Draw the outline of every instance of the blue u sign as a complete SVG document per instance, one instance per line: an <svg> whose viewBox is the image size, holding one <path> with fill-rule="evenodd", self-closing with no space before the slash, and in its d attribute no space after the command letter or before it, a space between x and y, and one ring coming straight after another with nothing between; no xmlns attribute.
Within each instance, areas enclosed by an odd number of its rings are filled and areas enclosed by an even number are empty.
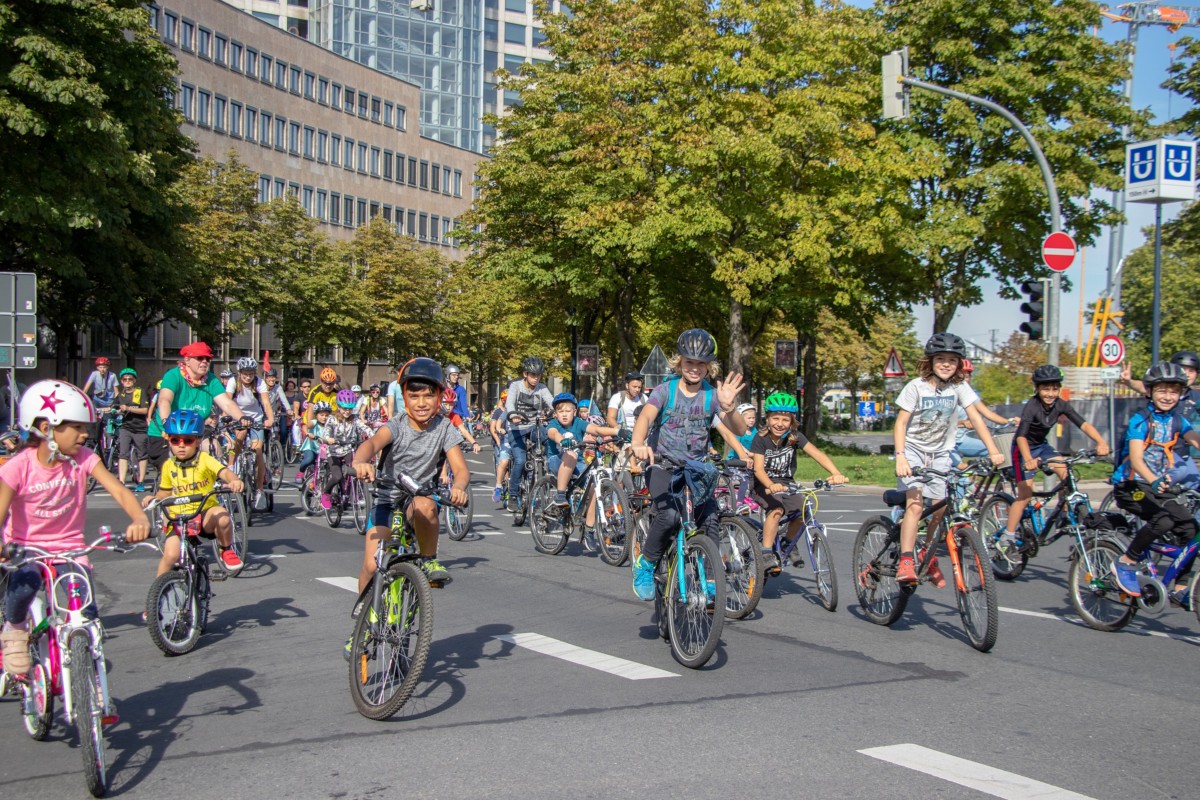
<svg viewBox="0 0 1200 800"><path fill-rule="evenodd" d="M1193 180L1192 149L1187 145L1167 143L1165 149L1164 178L1168 180L1185 181Z"/></svg>
<svg viewBox="0 0 1200 800"><path fill-rule="evenodd" d="M1128 166L1128 180L1130 184L1156 180L1156 147L1153 143L1144 147L1130 148L1130 162Z"/></svg>

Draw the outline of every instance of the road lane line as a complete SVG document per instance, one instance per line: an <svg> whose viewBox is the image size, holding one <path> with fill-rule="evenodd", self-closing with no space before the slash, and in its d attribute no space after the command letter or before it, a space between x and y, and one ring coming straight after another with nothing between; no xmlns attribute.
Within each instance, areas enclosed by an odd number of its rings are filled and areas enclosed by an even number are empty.
<svg viewBox="0 0 1200 800"><path fill-rule="evenodd" d="M1087 796L1016 774L910 743L858 750L859 753L913 770L996 797L1013 800L1094 800Z"/></svg>
<svg viewBox="0 0 1200 800"><path fill-rule="evenodd" d="M1079 617L1071 615L1058 615L1050 613L1005 607L999 607L1000 611L1026 616L1064 622L1083 627L1088 627ZM1132 628L1126 627L1126 631L1140 635L1145 635L1197 644L1200 644L1200 637L1149 630L1142 628Z"/></svg>
<svg viewBox="0 0 1200 800"><path fill-rule="evenodd" d="M608 673L630 680L641 680L679 676L675 673L580 647L536 633L498 634L493 638L573 663Z"/></svg>
<svg viewBox="0 0 1200 800"><path fill-rule="evenodd" d="M358 577L322 577L316 579L319 581L335 587L349 591L356 594L358 593Z"/></svg>

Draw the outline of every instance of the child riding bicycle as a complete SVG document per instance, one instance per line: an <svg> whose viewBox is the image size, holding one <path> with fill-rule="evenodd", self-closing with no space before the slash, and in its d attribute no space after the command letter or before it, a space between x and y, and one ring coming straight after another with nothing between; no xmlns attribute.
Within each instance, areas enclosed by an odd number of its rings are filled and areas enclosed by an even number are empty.
<svg viewBox="0 0 1200 800"><path fill-rule="evenodd" d="M371 437L374 432L369 426L353 415L358 402L358 396L351 390L341 390L336 395L337 411L335 420L325 428L321 438L328 446L328 469L320 501L321 507L328 510L332 508L331 492L333 488L341 483L346 469L350 467L350 459L359 442Z"/></svg>
<svg viewBox="0 0 1200 800"><path fill-rule="evenodd" d="M575 396L568 392L561 392L553 398L554 417L549 424L547 432L547 465L549 473L556 476L556 496L547 506L548 511L568 505L566 493L572 476L583 472L586 467L574 447L583 443L588 435L616 436L620 428L590 423L578 416ZM594 530L596 500L593 494L585 513L584 545L590 552L599 549Z"/></svg>

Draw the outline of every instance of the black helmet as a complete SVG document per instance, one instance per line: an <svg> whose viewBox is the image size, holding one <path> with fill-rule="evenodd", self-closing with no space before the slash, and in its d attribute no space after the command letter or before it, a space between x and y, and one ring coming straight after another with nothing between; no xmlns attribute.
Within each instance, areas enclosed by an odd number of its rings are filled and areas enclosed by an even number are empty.
<svg viewBox="0 0 1200 800"><path fill-rule="evenodd" d="M676 348L679 355L691 359L706 362L713 362L717 356L717 345L715 340L706 330L694 328L685 331L679 335L676 344Z"/></svg>
<svg viewBox="0 0 1200 800"><path fill-rule="evenodd" d="M444 386L444 376L440 364L432 359L425 357L417 357L405 363L399 370L398 380L403 390L411 380L423 381L434 384L440 391Z"/></svg>
<svg viewBox="0 0 1200 800"><path fill-rule="evenodd" d="M925 344L924 352L926 356L931 356L936 354L945 353L956 355L962 358L966 358L966 348L965 341L957 335L949 333L935 333Z"/></svg>
<svg viewBox="0 0 1200 800"><path fill-rule="evenodd" d="M1189 367L1200 371L1200 356L1194 351L1187 350L1180 351L1171 356L1170 362L1177 365L1185 367Z"/></svg>
<svg viewBox="0 0 1200 800"><path fill-rule="evenodd" d="M1189 382L1188 376L1184 372L1181 366L1172 362L1159 362L1150 367L1143 376L1143 384L1148 389L1155 385L1162 384L1175 384L1187 389Z"/></svg>
<svg viewBox="0 0 1200 800"><path fill-rule="evenodd" d="M635 370L625 374L624 379L625 382L634 381L634 380L643 381L645 376L640 372Z"/></svg>
<svg viewBox="0 0 1200 800"><path fill-rule="evenodd" d="M521 372L542 375L545 371L545 365L542 359L535 356L527 356L522 360L521 367Z"/></svg>
<svg viewBox="0 0 1200 800"><path fill-rule="evenodd" d="M1065 378L1062 371L1058 366L1050 365L1042 365L1035 369L1032 375L1032 381L1035 386L1040 384L1053 383L1061 384Z"/></svg>

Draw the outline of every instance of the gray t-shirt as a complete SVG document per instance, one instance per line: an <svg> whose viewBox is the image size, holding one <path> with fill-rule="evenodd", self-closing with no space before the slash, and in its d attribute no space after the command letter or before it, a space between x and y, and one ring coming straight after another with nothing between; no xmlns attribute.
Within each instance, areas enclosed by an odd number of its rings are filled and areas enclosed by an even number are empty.
<svg viewBox="0 0 1200 800"><path fill-rule="evenodd" d="M946 452L954 448L957 417L956 411L959 407L966 408L978 402L979 397L970 386L965 383L932 386L928 380L918 378L909 382L901 392L896 402L898 407L913 414L906 433L906 447L928 454Z"/></svg>
<svg viewBox="0 0 1200 800"><path fill-rule="evenodd" d="M398 499L398 474L406 474L422 487L429 484L437 475L443 455L463 443L463 436L445 417L437 416L423 432L412 427L406 415L402 414L388 421L387 426L393 440L379 472L379 487L383 495L394 501Z"/></svg>
<svg viewBox="0 0 1200 800"><path fill-rule="evenodd" d="M519 425L509 425L509 430L515 430L522 431L531 429L536 423L536 419L540 414L551 410L553 396L544 384L539 383L531 390L524 380L518 380L511 383L508 388L508 397L506 403L506 412L519 414L525 418L526 422Z"/></svg>
<svg viewBox="0 0 1200 800"><path fill-rule="evenodd" d="M659 410L654 423L657 429L650 438L650 444L657 455L666 455L679 460L689 458L701 459L708 453L709 427L715 427L719 418L713 414L719 410L715 389L707 389L703 386L693 397L687 397L682 389L681 381L671 380L660 384L651 392L647 404ZM674 405L669 415L664 419L663 409L668 405L671 390L676 392ZM711 400L706 404L706 396L711 396Z"/></svg>

